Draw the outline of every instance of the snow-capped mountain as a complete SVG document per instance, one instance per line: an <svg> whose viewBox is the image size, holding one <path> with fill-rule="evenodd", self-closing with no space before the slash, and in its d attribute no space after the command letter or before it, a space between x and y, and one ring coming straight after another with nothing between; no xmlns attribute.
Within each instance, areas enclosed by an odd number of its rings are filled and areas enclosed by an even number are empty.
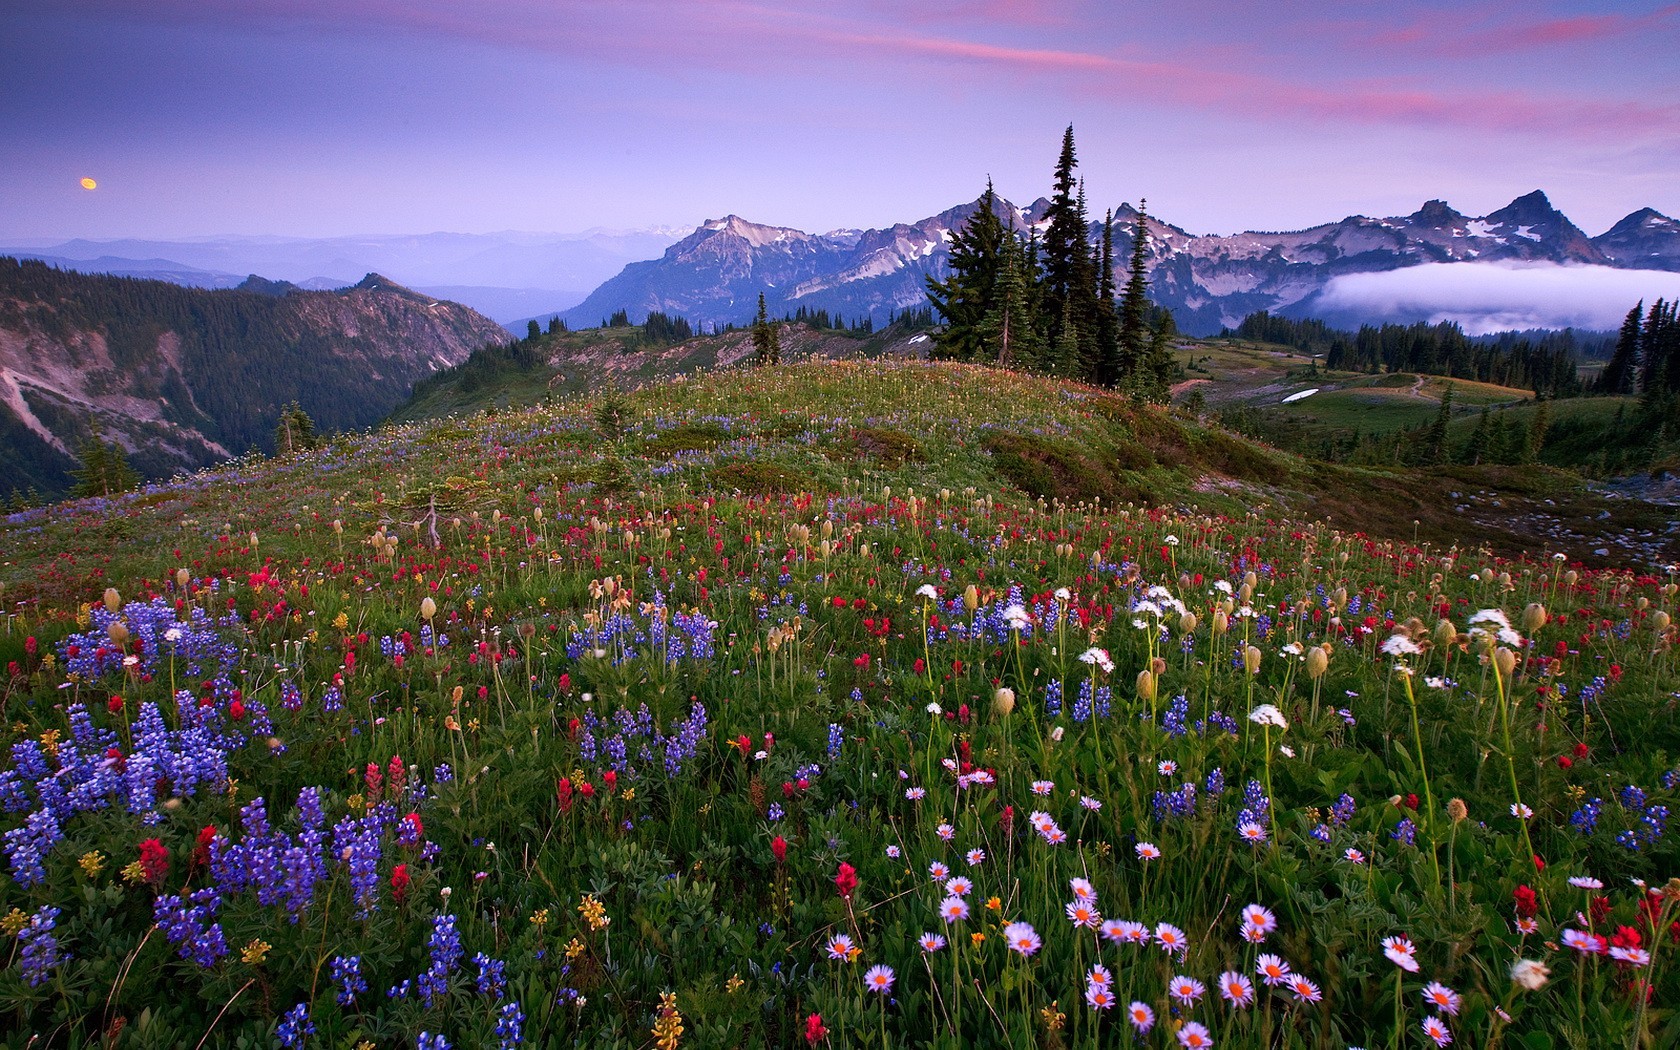
<svg viewBox="0 0 1680 1050"><path fill-rule="evenodd" d="M1384 218L1354 216L1299 231L1198 235L1150 216L1146 224L1151 299L1174 310L1181 328L1197 334L1213 333L1255 311L1309 308L1312 297L1339 275L1393 270L1426 263L1532 261L1680 271L1680 223L1647 208L1633 213L1599 237L1590 238L1536 190L1482 217L1466 217L1441 200L1431 200L1410 215ZM746 323L752 317L760 291L776 317L804 306L856 319L866 314L883 321L888 312L925 304L924 278L946 276L950 235L972 215L978 204L968 203L916 222L877 230L816 233L754 224L734 215L703 224L658 259L631 264L562 316L573 326L591 326L621 309L633 320L659 309L704 324ZM1137 211L1123 204L1115 215L1115 263L1123 269L1130 250ZM999 215L1022 232L1043 222L1046 200L1022 209L999 199Z"/></svg>

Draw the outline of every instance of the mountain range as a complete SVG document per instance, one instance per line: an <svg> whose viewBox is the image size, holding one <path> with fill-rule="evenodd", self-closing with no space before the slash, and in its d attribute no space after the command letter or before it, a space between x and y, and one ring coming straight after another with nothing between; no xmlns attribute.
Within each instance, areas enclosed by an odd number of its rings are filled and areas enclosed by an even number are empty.
<svg viewBox="0 0 1680 1050"><path fill-rule="evenodd" d="M1212 334L1259 309L1311 317L1320 292L1337 276L1395 270L1427 263L1478 262L1541 262L1680 272L1680 222L1647 208L1634 212L1597 237L1588 237L1538 190L1482 217L1466 217L1441 200L1430 200L1410 215L1385 218L1354 216L1299 231L1198 235L1151 216L1145 220L1150 299L1173 310L1180 328L1191 334ZM971 202L916 222L874 230L839 230L822 234L753 223L733 214L705 223L654 260L631 263L577 306L557 314L572 327L591 326L621 309L634 321L656 309L706 326L750 321L761 291L773 316L806 307L853 319L866 314L880 322L890 312L925 304L925 278L947 276L950 239L979 206ZM1047 224L1044 198L1023 209L999 198L998 215L1022 234ZM1130 254L1138 211L1125 203L1115 210L1114 253L1121 267ZM1091 225L1092 241L1100 239L1101 225Z"/></svg>
<svg viewBox="0 0 1680 1050"><path fill-rule="evenodd" d="M198 288L235 288L253 273L290 282L303 289L326 290L352 285L368 272L382 273L418 292L470 306L502 323L575 303L629 262L649 258L682 236L682 229L652 228L626 231L597 229L576 233L527 233L376 235L311 238L266 236L234 236L165 240L75 240L0 246L0 255L36 259L64 269L161 280Z"/></svg>
<svg viewBox="0 0 1680 1050"><path fill-rule="evenodd" d="M500 325L465 307L412 291L373 273L339 291L311 291L253 276L236 289L208 290L165 282L61 271L41 263L0 257L0 493L33 487L46 496L66 491L80 446L92 436L121 447L139 472L154 478L216 462L254 448L269 450L282 408L295 401L326 431L352 430L376 423L407 396L415 380L461 362L479 347L508 339Z"/></svg>

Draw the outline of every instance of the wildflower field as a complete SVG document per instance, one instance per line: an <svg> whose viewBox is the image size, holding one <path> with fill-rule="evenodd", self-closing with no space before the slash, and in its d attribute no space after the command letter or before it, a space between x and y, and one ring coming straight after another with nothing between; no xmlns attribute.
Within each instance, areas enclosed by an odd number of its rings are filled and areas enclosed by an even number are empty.
<svg viewBox="0 0 1680 1050"><path fill-rule="evenodd" d="M1590 568L1551 550L1524 557L1370 537L1251 513L1254 488L1193 485L1204 461L1294 469L1274 454L1090 389L980 369L882 362L724 373L592 401L345 436L306 458L245 462L127 495L12 515L0 528L6 621L0 786L0 1037L6 1046L461 1047L1642 1047L1680 1043L1680 841L1668 826L1680 775L1671 570ZM1169 504L1034 499L1092 478Z"/></svg>

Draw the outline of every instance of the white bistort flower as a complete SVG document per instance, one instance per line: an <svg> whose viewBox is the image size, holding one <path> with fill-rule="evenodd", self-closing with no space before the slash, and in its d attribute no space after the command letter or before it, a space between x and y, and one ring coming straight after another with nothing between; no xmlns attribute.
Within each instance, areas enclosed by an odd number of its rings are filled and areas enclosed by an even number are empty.
<svg viewBox="0 0 1680 1050"><path fill-rule="evenodd" d="M1106 673L1113 673L1115 665L1106 649L1098 647L1091 647L1077 657L1083 663L1096 666Z"/></svg>
<svg viewBox="0 0 1680 1050"><path fill-rule="evenodd" d="M1416 655L1422 652L1421 648L1406 635L1397 633L1389 637L1381 646L1381 651L1385 654L1397 657Z"/></svg>

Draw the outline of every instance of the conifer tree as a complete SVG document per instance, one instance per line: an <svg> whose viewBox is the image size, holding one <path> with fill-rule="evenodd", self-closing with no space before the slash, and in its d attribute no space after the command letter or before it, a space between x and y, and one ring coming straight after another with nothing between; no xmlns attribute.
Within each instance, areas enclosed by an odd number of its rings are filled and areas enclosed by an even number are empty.
<svg viewBox="0 0 1680 1050"><path fill-rule="evenodd" d="M1121 378L1119 328L1115 305L1115 287L1113 261L1113 213L1110 209L1104 216L1092 329L1092 338L1096 348L1097 365L1092 380L1099 385L1113 388Z"/></svg>
<svg viewBox="0 0 1680 1050"><path fill-rule="evenodd" d="M1012 226L1003 245L1003 268L997 282L993 303L981 324L981 335L988 350L995 353L995 362L1002 367L1033 368L1038 366L1042 355L1042 342L1036 326L1037 317L1026 273L1029 263L1026 249L1017 242Z"/></svg>
<svg viewBox="0 0 1680 1050"><path fill-rule="evenodd" d="M1120 364L1123 379L1135 382L1137 373L1143 363L1149 340L1146 264L1147 237L1146 218L1146 201L1140 201L1134 233L1128 280L1121 300L1119 315Z"/></svg>
<svg viewBox="0 0 1680 1050"><path fill-rule="evenodd" d="M1044 282L1042 301L1044 324L1058 350L1056 355L1060 360L1063 343L1077 347L1086 340L1079 324L1089 316L1088 304L1095 294L1087 277L1092 270L1088 238L1089 232L1082 206L1082 188L1076 180L1077 157L1072 124L1064 132L1061 151L1053 175L1053 187L1047 214L1049 220L1042 243ZM1086 302L1080 303L1082 292Z"/></svg>
<svg viewBox="0 0 1680 1050"><path fill-rule="evenodd" d="M767 307L764 295L761 291L758 297L757 313L752 328L752 339L755 350L755 362L761 366L779 363L779 342L775 331L768 318Z"/></svg>
<svg viewBox="0 0 1680 1050"><path fill-rule="evenodd" d="M1446 440L1453 399L1453 384L1447 383L1436 414L1424 438L1424 448L1420 450L1421 456L1420 461L1428 466L1438 464L1447 460Z"/></svg>
<svg viewBox="0 0 1680 1050"><path fill-rule="evenodd" d="M317 442L315 427L312 419L295 400L282 409L274 436L276 455L286 455L314 447Z"/></svg>
<svg viewBox="0 0 1680 1050"><path fill-rule="evenodd" d="M113 443L106 443L97 430L78 448L78 457L82 463L81 468L71 471L71 476L77 480L71 494L73 498L96 496L106 497L139 487L140 479L136 472L131 468L121 447Z"/></svg>
<svg viewBox="0 0 1680 1050"><path fill-rule="evenodd" d="M1594 384L1596 392L1611 396L1632 394L1639 356L1643 305L1642 301L1629 311L1622 325L1610 359Z"/></svg>
<svg viewBox="0 0 1680 1050"><path fill-rule="evenodd" d="M1459 456L1459 462L1472 465L1478 464L1486 457L1493 434L1492 430L1489 407L1484 404L1478 417L1477 423Z"/></svg>
<svg viewBox="0 0 1680 1050"><path fill-rule="evenodd" d="M1137 375L1136 389L1140 400L1163 404L1169 402L1171 385L1179 377L1180 369L1173 355L1173 341L1178 332L1171 310L1162 309L1151 332L1149 347Z"/></svg>
<svg viewBox="0 0 1680 1050"><path fill-rule="evenodd" d="M1537 462L1544 445L1547 432L1549 428L1549 402L1544 399L1537 399L1536 409L1530 421L1521 450L1521 463L1532 464Z"/></svg>
<svg viewBox="0 0 1680 1050"><path fill-rule="evenodd" d="M996 214L996 196L990 179L985 190L976 203L976 210L960 230L953 232L947 279L943 281L926 278L927 296L945 319L944 329L935 336L934 356L955 360L974 361L992 360L998 356L998 348L987 345L984 328L987 315L997 307L998 288L1007 241L1013 239Z"/></svg>

